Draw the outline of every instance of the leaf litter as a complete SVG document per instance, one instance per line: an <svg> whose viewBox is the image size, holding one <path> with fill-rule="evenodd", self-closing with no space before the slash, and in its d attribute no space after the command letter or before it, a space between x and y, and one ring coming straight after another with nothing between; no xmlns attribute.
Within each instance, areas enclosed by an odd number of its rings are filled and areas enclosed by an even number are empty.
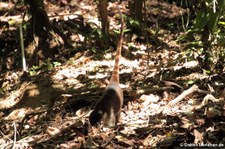
<svg viewBox="0 0 225 149"><path fill-rule="evenodd" d="M148 49L145 43L140 43L133 41L131 43L124 43L124 48L131 55L125 56L121 59L121 85L124 91L125 101L121 116L121 122L117 128L91 127L88 122L88 115L96 100L100 98L102 93L108 82L114 62L113 55L108 54L108 51L103 54L103 60L96 60L94 53L81 51L60 65L54 67L53 71L48 73L40 71L37 76L29 77L23 77L18 70L8 73L1 74L0 82L4 82L5 91L0 97L0 124L0 148L71 148L94 148L98 147L107 148L152 148L156 147L167 148L179 148L181 143L208 143L212 145L224 145L225 139L224 133L225 129L224 118L225 114L224 97L224 88L220 86L216 86L212 80L218 77L212 78L204 74L195 62L186 64L181 52L176 50L181 47L174 42L178 33L164 32L160 38L170 44L169 49L161 45L153 49L148 57ZM96 6L93 2L87 1L72 1L70 3L66 1L60 1L60 5L46 1L48 5L47 9L51 19L62 20L74 19L81 15L87 20L98 26L99 22L97 18ZM78 36L73 36L75 42L83 42L82 35ZM116 23L113 17L109 17L112 23L116 28ZM71 12L64 11L66 7L71 8ZM220 75L221 79L218 83L222 83L224 78ZM162 76L164 81L170 81L171 83L160 81ZM110 7L114 8L114 3L110 3ZM165 9L163 14L168 17ZM177 59L180 63L173 63ZM158 14L157 10L151 13ZM132 53L133 48L137 50ZM194 90L190 89L195 85ZM136 59L132 61L132 56Z"/></svg>

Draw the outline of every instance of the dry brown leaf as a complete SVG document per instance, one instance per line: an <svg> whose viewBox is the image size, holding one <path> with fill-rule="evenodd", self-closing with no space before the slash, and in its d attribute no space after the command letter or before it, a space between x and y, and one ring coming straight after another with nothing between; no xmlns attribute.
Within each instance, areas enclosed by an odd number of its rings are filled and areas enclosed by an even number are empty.
<svg viewBox="0 0 225 149"><path fill-rule="evenodd" d="M53 136L59 133L60 132L60 128L59 130L58 128L49 126L47 129L47 133L52 136Z"/></svg>
<svg viewBox="0 0 225 149"><path fill-rule="evenodd" d="M203 143L203 135L204 133L203 132L199 132L199 131L195 129L193 132L193 134L195 137L194 143L196 144L201 143Z"/></svg>

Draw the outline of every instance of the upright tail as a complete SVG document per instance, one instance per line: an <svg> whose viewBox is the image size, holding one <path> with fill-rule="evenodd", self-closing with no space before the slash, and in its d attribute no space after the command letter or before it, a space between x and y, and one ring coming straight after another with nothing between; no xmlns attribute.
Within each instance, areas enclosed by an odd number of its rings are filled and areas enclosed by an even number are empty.
<svg viewBox="0 0 225 149"><path fill-rule="evenodd" d="M124 32L124 19L122 15L122 12L121 12L119 7L117 5L118 12L119 10L120 17L121 21L120 19L121 26L119 39L117 45L116 53L115 57L115 61L113 70L112 75L110 80L110 84L117 83L119 84L119 61L121 56L121 52L123 40Z"/></svg>

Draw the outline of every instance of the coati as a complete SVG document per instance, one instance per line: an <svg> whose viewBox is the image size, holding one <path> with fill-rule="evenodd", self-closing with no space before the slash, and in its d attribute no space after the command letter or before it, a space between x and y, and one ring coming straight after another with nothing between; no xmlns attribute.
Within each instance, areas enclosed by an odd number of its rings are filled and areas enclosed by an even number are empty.
<svg viewBox="0 0 225 149"><path fill-rule="evenodd" d="M89 119L90 125L94 125L102 120L103 120L103 124L107 126L116 126L120 118L120 115L123 103L123 92L119 85L119 61L121 56L121 52L123 40L124 30L124 20L121 12L118 6L118 10L121 18L121 26L119 39L117 45L116 53L115 58L115 62L110 81L109 85L106 88L101 99L97 102L94 109L91 113Z"/></svg>

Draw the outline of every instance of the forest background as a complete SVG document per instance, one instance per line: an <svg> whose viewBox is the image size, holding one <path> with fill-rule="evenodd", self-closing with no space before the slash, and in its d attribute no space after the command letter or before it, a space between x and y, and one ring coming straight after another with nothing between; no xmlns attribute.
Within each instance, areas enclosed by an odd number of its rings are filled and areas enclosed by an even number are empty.
<svg viewBox="0 0 225 149"><path fill-rule="evenodd" d="M221 148L225 147L225 106L224 102L225 72L224 64L225 58L225 36L224 0L125 0L119 1L95 0L91 1L85 0L1 0L0 5L0 148L23 148L27 147L34 148L92 148L98 147L107 148L144 148L159 147L163 148L189 146L210 146ZM116 48L120 25L120 17L118 13L117 6L121 9L126 26L122 53L120 79L125 98L120 129L106 130L101 127L90 127L88 120L88 115L94 104L101 96L108 82L114 62L114 52Z"/></svg>

